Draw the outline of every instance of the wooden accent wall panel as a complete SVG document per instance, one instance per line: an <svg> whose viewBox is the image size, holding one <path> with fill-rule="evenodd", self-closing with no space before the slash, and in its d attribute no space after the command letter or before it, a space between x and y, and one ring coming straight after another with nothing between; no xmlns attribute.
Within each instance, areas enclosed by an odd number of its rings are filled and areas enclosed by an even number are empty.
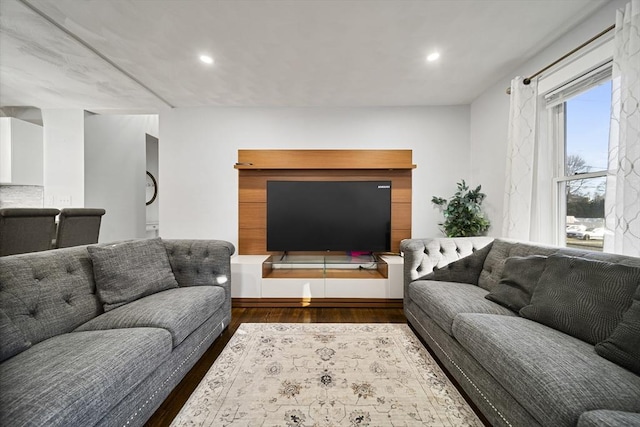
<svg viewBox="0 0 640 427"><path fill-rule="evenodd" d="M412 170L416 166L411 164L411 150L239 150L239 162L236 166L239 173L238 205L239 223L239 231L238 254L270 254L266 249L266 182L272 180L344 181L353 180L367 181L376 180L388 180L392 182L392 194L391 252L398 252L400 241L411 236L411 188ZM355 168L346 167L349 162L355 162Z"/></svg>
<svg viewBox="0 0 640 427"><path fill-rule="evenodd" d="M238 150L238 162L235 168L242 169L345 169L349 170L358 169L406 169L415 167L412 163L412 150Z"/></svg>

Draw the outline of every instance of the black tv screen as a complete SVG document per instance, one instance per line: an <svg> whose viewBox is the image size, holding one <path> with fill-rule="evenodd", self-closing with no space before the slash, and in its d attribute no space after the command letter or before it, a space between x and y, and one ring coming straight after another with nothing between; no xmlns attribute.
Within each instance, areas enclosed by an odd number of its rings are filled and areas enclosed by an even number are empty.
<svg viewBox="0 0 640 427"><path fill-rule="evenodd" d="M391 219L391 181L267 181L267 251L339 251L384 252L390 250Z"/></svg>

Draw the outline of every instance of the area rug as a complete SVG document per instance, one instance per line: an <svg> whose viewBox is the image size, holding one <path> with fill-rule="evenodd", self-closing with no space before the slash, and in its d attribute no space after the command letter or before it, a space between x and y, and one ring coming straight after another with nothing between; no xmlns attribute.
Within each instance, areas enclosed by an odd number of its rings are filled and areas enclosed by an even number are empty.
<svg viewBox="0 0 640 427"><path fill-rule="evenodd" d="M301 324L247 323L241 325L173 422L172 426L280 426L285 427L376 426L483 426L480 421L406 324Z"/></svg>

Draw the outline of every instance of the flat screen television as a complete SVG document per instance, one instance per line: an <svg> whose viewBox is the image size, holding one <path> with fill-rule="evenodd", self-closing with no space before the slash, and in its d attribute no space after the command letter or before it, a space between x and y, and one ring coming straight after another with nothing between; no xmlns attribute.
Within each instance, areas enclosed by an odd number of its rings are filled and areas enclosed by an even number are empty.
<svg viewBox="0 0 640 427"><path fill-rule="evenodd" d="M383 252L390 251L391 219L391 181L267 181L267 251L338 251Z"/></svg>

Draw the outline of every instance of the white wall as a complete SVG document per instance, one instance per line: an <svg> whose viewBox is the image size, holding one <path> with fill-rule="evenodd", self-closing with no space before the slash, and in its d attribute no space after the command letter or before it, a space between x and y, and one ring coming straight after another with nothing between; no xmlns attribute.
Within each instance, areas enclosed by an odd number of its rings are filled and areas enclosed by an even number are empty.
<svg viewBox="0 0 640 427"><path fill-rule="evenodd" d="M615 23L615 10L623 7L629 0L612 0L589 19L568 33L525 64L501 77L494 86L489 88L471 104L470 138L471 142L471 175L473 183L481 184L487 198L483 205L493 225L488 234L499 237L502 229L502 214L505 183L505 173L509 111L509 97L505 92L512 78L519 75L529 76L548 65L614 23Z"/></svg>
<svg viewBox="0 0 640 427"><path fill-rule="evenodd" d="M85 206L90 207L101 207L107 210L102 220L99 242L109 242L126 239L145 237L145 218L146 214L145 195L146 169L146 134L158 136L158 116L154 115L93 115L85 119L85 152L84 163L85 185Z"/></svg>
<svg viewBox="0 0 640 427"><path fill-rule="evenodd" d="M11 117L0 117L0 183L18 185L43 185L43 131L42 126Z"/></svg>
<svg viewBox="0 0 640 427"><path fill-rule="evenodd" d="M362 108L179 108L160 113L160 140L159 149L160 173L162 177L160 210L161 236L165 238L214 238L228 240L237 245L238 211L237 201L238 171L233 167L240 149L413 149L413 163L418 166L413 172L413 237L435 236L440 233L437 225L442 219L439 211L434 209L430 201L433 195L449 197L455 190L457 181L469 178L470 162L469 129L469 106L454 106L450 107Z"/></svg>
<svg viewBox="0 0 640 427"><path fill-rule="evenodd" d="M58 208L71 207L84 207L84 111L79 109L46 109L42 112L44 147L44 166L45 206Z"/></svg>

